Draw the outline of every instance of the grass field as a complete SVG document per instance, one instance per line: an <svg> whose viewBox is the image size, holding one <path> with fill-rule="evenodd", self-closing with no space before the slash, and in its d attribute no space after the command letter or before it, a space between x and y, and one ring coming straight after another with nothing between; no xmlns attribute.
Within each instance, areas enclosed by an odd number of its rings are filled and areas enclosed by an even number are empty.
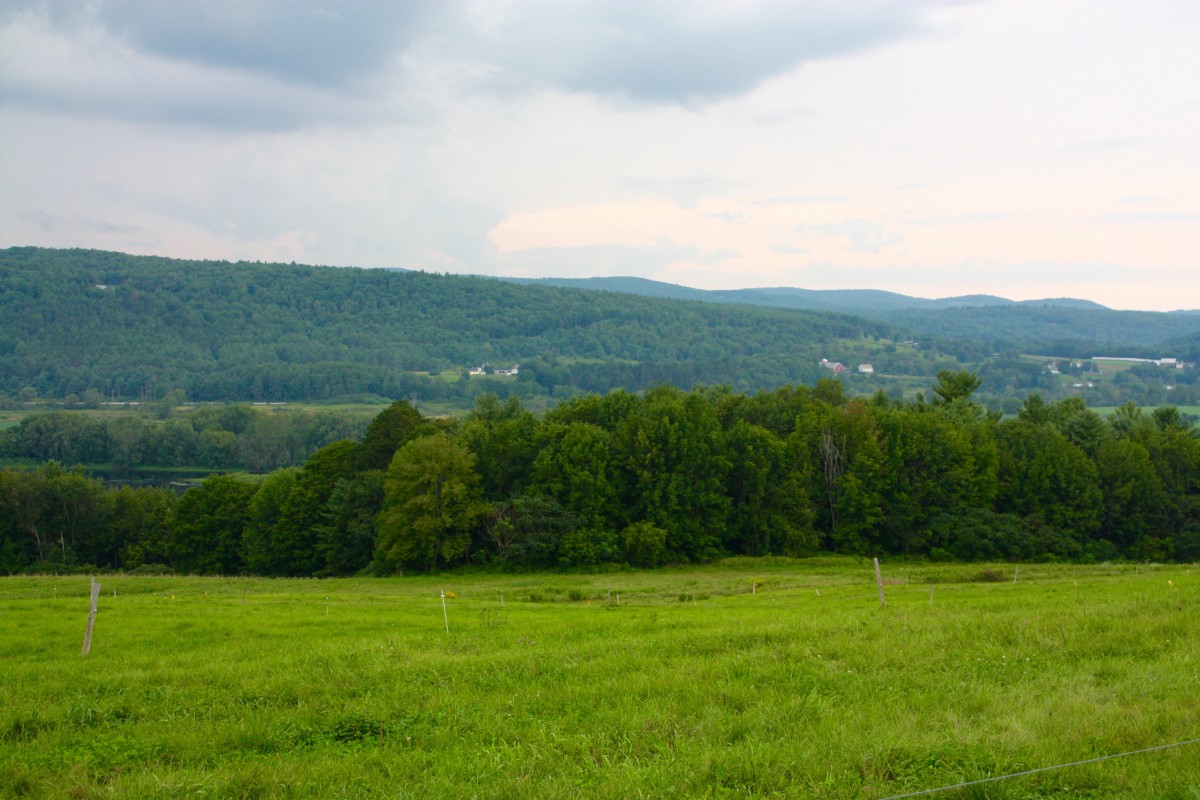
<svg viewBox="0 0 1200 800"><path fill-rule="evenodd" d="M1022 566L1015 584L1011 565L884 565L888 606L881 609L869 561L826 558L797 561L732 560L704 568L588 575L445 576L396 579L299 580L105 576L91 655L80 655L88 603L87 577L0 578L0 797L413 798L878 798L1200 737L1200 575L1195 566ZM933 794L956 798L1200 798L1200 744Z"/></svg>

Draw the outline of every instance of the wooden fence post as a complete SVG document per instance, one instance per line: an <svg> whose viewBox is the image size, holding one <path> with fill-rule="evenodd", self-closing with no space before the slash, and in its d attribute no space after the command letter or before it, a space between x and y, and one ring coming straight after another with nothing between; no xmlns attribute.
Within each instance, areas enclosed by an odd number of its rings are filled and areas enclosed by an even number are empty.
<svg viewBox="0 0 1200 800"><path fill-rule="evenodd" d="M100 593L101 585L96 581L94 576L90 577L90 608L86 630L81 653L85 656L89 654L93 632L95 618L97 613L98 599Z"/></svg>

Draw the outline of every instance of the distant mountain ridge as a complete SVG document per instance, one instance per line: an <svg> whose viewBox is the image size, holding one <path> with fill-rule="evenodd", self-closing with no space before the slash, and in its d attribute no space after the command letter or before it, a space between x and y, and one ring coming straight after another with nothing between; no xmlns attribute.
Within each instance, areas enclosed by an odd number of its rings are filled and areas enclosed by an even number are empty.
<svg viewBox="0 0 1200 800"><path fill-rule="evenodd" d="M736 303L805 310L863 313L872 311L931 310L954 308L1005 306L1055 307L1080 309L1109 310L1106 306L1087 300L1071 298L1054 298L1020 301L984 294L932 299L916 297L883 290L814 290L789 287L772 287L729 290L705 290L630 276L583 278L501 278L507 281L625 293L661 298L694 300L723 303Z"/></svg>
<svg viewBox="0 0 1200 800"><path fill-rule="evenodd" d="M703 290L635 277L600 277L596 278L549 278L533 279L499 278L503 281L642 296L662 300L685 300L716 304L747 305L802 312L848 314L889 324L903 338L926 341L935 338L947 347L948 340L986 342L995 351L1050 352L1081 357L1116 352L1147 357L1194 353L1193 336L1200 328L1200 311L1151 312L1114 310L1093 301L1071 298L1054 298L1020 301L984 294L935 299L919 298L882 290L812 290L784 287L731 290Z"/></svg>

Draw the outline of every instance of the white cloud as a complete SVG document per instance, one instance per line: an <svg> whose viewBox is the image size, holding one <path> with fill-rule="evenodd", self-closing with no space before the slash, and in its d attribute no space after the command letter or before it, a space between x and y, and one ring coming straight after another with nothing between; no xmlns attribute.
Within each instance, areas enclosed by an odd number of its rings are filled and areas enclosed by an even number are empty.
<svg viewBox="0 0 1200 800"><path fill-rule="evenodd" d="M811 235L844 237L849 240L855 252L865 252L877 254L884 249L900 243L904 237L900 234L878 222L861 219L855 219L830 224L797 226L797 230L803 234Z"/></svg>
<svg viewBox="0 0 1200 800"><path fill-rule="evenodd" d="M574 247L549 247L520 250L502 254L497 258L496 265L505 274L520 277L559 277L572 273L584 276L603 277L664 274L675 262L700 256L694 248L664 240L652 245L637 247L621 245L593 245Z"/></svg>

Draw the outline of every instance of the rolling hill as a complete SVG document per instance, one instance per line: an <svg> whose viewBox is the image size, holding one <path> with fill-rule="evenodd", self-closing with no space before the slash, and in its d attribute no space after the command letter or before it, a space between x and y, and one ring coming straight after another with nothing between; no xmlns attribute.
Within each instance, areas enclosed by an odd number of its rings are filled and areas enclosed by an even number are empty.
<svg viewBox="0 0 1200 800"><path fill-rule="evenodd" d="M580 391L638 390L661 383L721 385L749 392L831 376L820 360L845 363L849 392L916 392L941 369L965 369L1007 376L984 385L984 392L1057 391L1036 364L1017 365L1021 354L1163 356L1166 343L1192 353L1200 315L1112 311L1080 300L1016 303L986 296L927 301L884 292L807 292L795 288L707 292L634 278L531 282L389 270L165 259L100 251L14 248L0 251L0 397L155 399L176 391L193 400L246 401L325 400L363 394L437 401L461 408L482 392L513 394L545 404ZM516 375L470 376L469 369L519 365ZM792 308L814 296L834 311ZM857 374L858 363L874 366L872 374Z"/></svg>
<svg viewBox="0 0 1200 800"><path fill-rule="evenodd" d="M883 349L888 325L846 315L670 300L416 272L274 264L174 260L98 251L13 248L0 252L0 394L59 397L91 391L122 398L153 397L175 388L196 400L288 400L329 398L358 393L457 400L498 385L494 379L468 381L463 373L486 362L496 366L523 365L510 390L552 396L581 389L639 388L657 383L726 383L751 389L816 380L831 343L844 342L865 354ZM954 363L931 352L921 357L929 369Z"/></svg>

